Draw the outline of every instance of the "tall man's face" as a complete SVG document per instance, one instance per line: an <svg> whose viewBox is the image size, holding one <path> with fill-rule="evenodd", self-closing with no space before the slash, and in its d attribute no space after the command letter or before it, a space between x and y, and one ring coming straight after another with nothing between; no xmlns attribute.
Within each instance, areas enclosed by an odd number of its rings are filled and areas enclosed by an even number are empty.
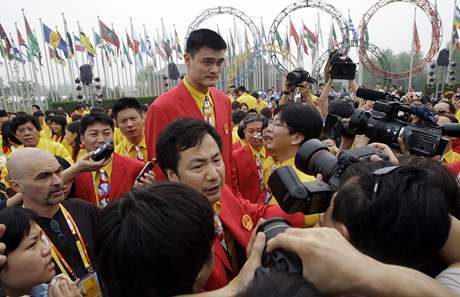
<svg viewBox="0 0 460 297"><path fill-rule="evenodd" d="M222 70L225 60L225 50L216 50L206 47L204 47L197 51L193 56L187 52L184 56L185 63L187 66L187 78L193 86L203 89L206 89L210 87L215 86Z"/></svg>
<svg viewBox="0 0 460 297"><path fill-rule="evenodd" d="M211 135L206 134L197 146L187 149L179 153L180 157L177 166L177 172L167 169L167 175L169 180L183 183L194 188L205 196L206 196L210 203L215 203L220 199L222 187L223 187L225 179L225 166L218 145Z"/></svg>

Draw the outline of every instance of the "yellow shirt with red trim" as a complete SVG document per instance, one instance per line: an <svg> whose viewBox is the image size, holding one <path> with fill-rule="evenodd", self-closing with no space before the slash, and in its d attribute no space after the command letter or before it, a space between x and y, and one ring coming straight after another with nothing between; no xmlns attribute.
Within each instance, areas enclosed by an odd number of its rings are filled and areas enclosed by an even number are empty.
<svg viewBox="0 0 460 297"><path fill-rule="evenodd" d="M315 177L306 174L301 171L295 167L295 156L283 162L274 163L271 169L267 171L264 177L264 181L266 186L268 187L268 180L272 172L277 168L285 166L291 166L299 178L301 182L308 182L315 181ZM319 214L308 215L304 216L304 220L305 226L310 227L315 225L319 220ZM278 204L273 195L270 199L268 204Z"/></svg>
<svg viewBox="0 0 460 297"><path fill-rule="evenodd" d="M443 160L449 164L450 163L454 163L452 162L459 161L460 159L460 154L459 154L455 152L451 149L444 154L444 158Z"/></svg>
<svg viewBox="0 0 460 297"><path fill-rule="evenodd" d="M46 123L43 123L43 125L41 125L40 137L43 138L52 140L52 131Z"/></svg>
<svg viewBox="0 0 460 297"><path fill-rule="evenodd" d="M215 124L215 113L214 104L210 93L209 90L205 93L202 92L193 87L187 79L183 79L183 81L184 85L194 100L202 114L204 115L203 112L203 108L205 101L205 97L208 97L210 105L211 111L211 122Z"/></svg>
<svg viewBox="0 0 460 297"><path fill-rule="evenodd" d="M133 159L137 159L137 155L138 153L135 147L136 145L132 144L126 137L121 143L116 146L115 151L117 153L120 155L128 157ZM143 163L147 163L148 159L147 154L145 137L144 136L140 142L139 141L140 151L143 156Z"/></svg>

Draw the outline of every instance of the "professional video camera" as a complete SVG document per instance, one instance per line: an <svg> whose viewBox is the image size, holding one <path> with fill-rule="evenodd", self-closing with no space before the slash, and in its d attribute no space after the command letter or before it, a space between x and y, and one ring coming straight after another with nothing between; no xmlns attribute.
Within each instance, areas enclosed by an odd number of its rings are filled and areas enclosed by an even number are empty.
<svg viewBox="0 0 460 297"><path fill-rule="evenodd" d="M398 146L398 137L402 138L408 149L413 154L430 157L437 155L443 155L448 142L443 136L460 137L460 124L448 124L442 127L436 125L436 120L434 116L428 108L424 106L420 107L413 107L405 105L398 101L380 101L382 100L393 99L388 94L363 88L359 88L356 95L361 98L369 100L376 101L372 111L355 110L352 115L349 124L349 129L356 134L364 134L375 142L382 142L394 146ZM426 123L422 126L414 125L408 122L410 115L416 115Z"/></svg>
<svg viewBox="0 0 460 297"><path fill-rule="evenodd" d="M304 173L315 176L320 173L325 181L319 181L303 183L301 182L292 167L288 166L281 167L274 171L270 177L268 183L270 190L283 210L288 213L292 213L300 211L306 214L320 213L325 211L328 207L333 194L339 186L340 178L347 167L352 164L363 161L368 161L372 155L377 155L384 159L388 160L388 157L379 150L367 146L342 152L338 158L329 152L327 146L317 139L312 139L305 142L299 149L296 155L295 160L296 167Z"/></svg>
<svg viewBox="0 0 460 297"><path fill-rule="evenodd" d="M314 78L312 78L308 71L307 71L302 68L297 68L287 74L286 79L288 85L291 86L296 86L300 83L305 81L311 84L313 84L317 82Z"/></svg>
<svg viewBox="0 0 460 297"><path fill-rule="evenodd" d="M328 61L331 66L330 75L331 79L354 80L356 72L356 65L345 53L340 50L334 50L329 56L329 61Z"/></svg>

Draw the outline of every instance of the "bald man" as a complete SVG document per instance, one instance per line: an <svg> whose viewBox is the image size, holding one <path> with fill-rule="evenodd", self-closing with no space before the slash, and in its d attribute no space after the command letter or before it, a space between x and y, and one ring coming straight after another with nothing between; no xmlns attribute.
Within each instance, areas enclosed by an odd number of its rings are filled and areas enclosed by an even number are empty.
<svg viewBox="0 0 460 297"><path fill-rule="evenodd" d="M18 193L22 194L24 207L34 210L39 216L38 224L45 234L54 252L53 257L56 273L63 273L74 279L78 278L83 279L94 277L93 254L93 230L96 222L97 210L92 204L81 199L75 198L65 199L63 189L63 171L55 157L48 152L37 148L23 148L12 153L7 163L10 186ZM86 163L90 162L87 156Z"/></svg>

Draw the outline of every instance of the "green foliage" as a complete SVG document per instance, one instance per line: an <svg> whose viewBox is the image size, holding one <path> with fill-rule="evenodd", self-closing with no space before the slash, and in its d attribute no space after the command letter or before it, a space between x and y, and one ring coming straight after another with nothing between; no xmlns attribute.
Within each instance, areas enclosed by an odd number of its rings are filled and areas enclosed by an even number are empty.
<svg viewBox="0 0 460 297"><path fill-rule="evenodd" d="M62 107L62 108L66 113L70 113L74 111L77 103L79 102L77 101L65 101L63 102L55 102L51 104L51 105L53 109L57 109L58 107ZM137 100L142 104L148 104L150 105L156 98L157 97L146 96L144 97L136 97ZM103 101L102 99L102 104L98 104L98 106L101 106L105 108L111 107L117 99L104 99Z"/></svg>

